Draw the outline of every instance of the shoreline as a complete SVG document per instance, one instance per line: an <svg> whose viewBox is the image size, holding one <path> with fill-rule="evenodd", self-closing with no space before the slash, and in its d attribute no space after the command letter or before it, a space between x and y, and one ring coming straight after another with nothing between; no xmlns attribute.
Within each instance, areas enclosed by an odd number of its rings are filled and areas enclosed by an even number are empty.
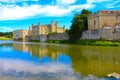
<svg viewBox="0 0 120 80"><path fill-rule="evenodd" d="M78 40L73 43L75 45L80 45L93 46L120 46L120 41L113 41L99 40ZM69 40L49 40L45 42L48 43L54 43L67 44L71 44Z"/></svg>

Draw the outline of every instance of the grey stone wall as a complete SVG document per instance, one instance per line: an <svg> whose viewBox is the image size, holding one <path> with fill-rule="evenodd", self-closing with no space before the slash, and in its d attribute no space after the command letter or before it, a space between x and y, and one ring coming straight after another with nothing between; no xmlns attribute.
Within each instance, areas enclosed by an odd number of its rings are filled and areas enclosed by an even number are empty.
<svg viewBox="0 0 120 80"><path fill-rule="evenodd" d="M40 36L38 35L36 36L27 36L25 37L26 41L35 40L40 40Z"/></svg>
<svg viewBox="0 0 120 80"><path fill-rule="evenodd" d="M99 30L90 30L83 32L83 35L82 33L81 39L100 39L100 34Z"/></svg>
<svg viewBox="0 0 120 80"><path fill-rule="evenodd" d="M114 34L115 33L116 33L114 29L103 29L102 31L101 29L100 35L101 39L109 40L113 40Z"/></svg>
<svg viewBox="0 0 120 80"><path fill-rule="evenodd" d="M31 36L31 40L40 40L40 36L38 35L34 36Z"/></svg>
<svg viewBox="0 0 120 80"><path fill-rule="evenodd" d="M40 40L41 43L45 42L47 40L68 40L69 38L67 33L57 33L55 34L51 34L47 36L48 35L41 35L43 34L36 36L26 36L26 41L35 40Z"/></svg>
<svg viewBox="0 0 120 80"><path fill-rule="evenodd" d="M120 42L120 31L112 29L113 30L103 30L101 31L101 35L100 35L102 39L109 40L119 40Z"/></svg>
<svg viewBox="0 0 120 80"><path fill-rule="evenodd" d="M94 39L98 40L97 39L112 40L119 40L120 42L120 31L118 31L114 29L102 29L100 30L90 30L83 32L81 39L93 39L96 40ZM42 41L42 43L46 41L47 40L68 40L69 38L68 34L66 33L59 33L55 34L51 34L47 36L45 35L31 36L26 36L26 41L35 40L40 40L41 43Z"/></svg>
<svg viewBox="0 0 120 80"><path fill-rule="evenodd" d="M43 36L41 33L40 38L40 42L43 43L47 40L47 36L43 34Z"/></svg>
<svg viewBox="0 0 120 80"><path fill-rule="evenodd" d="M68 40L69 38L67 33L58 33L56 34L51 34L48 36L48 40Z"/></svg>
<svg viewBox="0 0 120 80"><path fill-rule="evenodd" d="M120 31L118 31L114 29L103 29L99 30L90 30L83 32L83 34L81 38L82 39L97 39L110 40L120 40Z"/></svg>

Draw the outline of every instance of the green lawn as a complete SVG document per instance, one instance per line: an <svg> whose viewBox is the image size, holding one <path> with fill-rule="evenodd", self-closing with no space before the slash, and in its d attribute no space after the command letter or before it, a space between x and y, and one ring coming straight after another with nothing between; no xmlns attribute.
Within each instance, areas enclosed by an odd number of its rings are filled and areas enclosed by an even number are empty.
<svg viewBox="0 0 120 80"><path fill-rule="evenodd" d="M76 40L78 41L74 41L76 42L72 44L85 45L98 46L120 46L120 41L112 41L98 40ZM66 40L61 41L59 40L49 40L45 42L50 43L60 43L67 44L71 44L70 41Z"/></svg>
<svg viewBox="0 0 120 80"><path fill-rule="evenodd" d="M0 40L12 40L12 38L0 37Z"/></svg>

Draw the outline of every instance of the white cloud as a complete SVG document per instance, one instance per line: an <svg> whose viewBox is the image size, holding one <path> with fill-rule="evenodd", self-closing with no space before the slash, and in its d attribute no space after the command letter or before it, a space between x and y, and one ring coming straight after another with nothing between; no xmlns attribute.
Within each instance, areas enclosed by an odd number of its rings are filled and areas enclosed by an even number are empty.
<svg viewBox="0 0 120 80"><path fill-rule="evenodd" d="M113 0L87 0L88 3L99 3L106 2L115 1Z"/></svg>
<svg viewBox="0 0 120 80"><path fill-rule="evenodd" d="M76 2L76 0L57 0L57 4L72 4Z"/></svg>
<svg viewBox="0 0 120 80"><path fill-rule="evenodd" d="M13 30L12 28L8 27L1 27L0 25L0 30L2 30L2 32L9 32Z"/></svg>
<svg viewBox="0 0 120 80"><path fill-rule="evenodd" d="M119 0L115 0L117 1L114 1L106 5L104 5L105 7L110 8L119 7L119 5L115 5L119 3L120 3L120 1Z"/></svg>
<svg viewBox="0 0 120 80"><path fill-rule="evenodd" d="M9 3L21 2L26 1L40 1L38 0L0 0L0 2Z"/></svg>
<svg viewBox="0 0 120 80"><path fill-rule="evenodd" d="M84 9L82 8L88 9L94 7L90 4L84 4L82 5L70 5L66 7L62 7L58 5L52 6L47 6L49 5L44 6L38 5L28 5L30 6L26 5L25 6L11 5L7 5L9 6L2 5L0 8L1 13L0 14L0 20L11 20L22 19L30 17L39 15L42 16L51 16L55 17L58 16L62 16L69 15L72 11L79 10Z"/></svg>

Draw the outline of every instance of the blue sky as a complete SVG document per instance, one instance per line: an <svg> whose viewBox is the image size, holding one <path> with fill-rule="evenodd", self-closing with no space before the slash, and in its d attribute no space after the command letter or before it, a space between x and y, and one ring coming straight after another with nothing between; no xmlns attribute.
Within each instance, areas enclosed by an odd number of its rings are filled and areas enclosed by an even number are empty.
<svg viewBox="0 0 120 80"><path fill-rule="evenodd" d="M82 9L87 9L93 12L101 10L120 10L120 0L0 0L0 32L6 32L18 29L28 29L28 28L33 22L36 26L38 22L40 22L44 25L45 24L49 24L51 20L58 21L59 21L59 26L61 26L66 25L66 28L69 28L71 24L71 21L75 13L77 13L81 12Z"/></svg>

